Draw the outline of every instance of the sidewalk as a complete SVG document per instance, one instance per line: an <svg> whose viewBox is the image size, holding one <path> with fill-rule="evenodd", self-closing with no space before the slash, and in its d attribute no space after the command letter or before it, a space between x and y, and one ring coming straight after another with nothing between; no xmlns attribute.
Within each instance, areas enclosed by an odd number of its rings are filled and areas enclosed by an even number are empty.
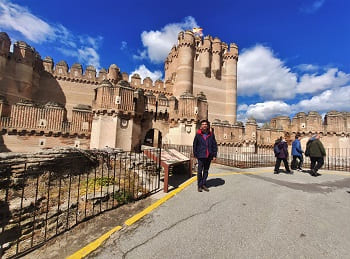
<svg viewBox="0 0 350 259"><path fill-rule="evenodd" d="M129 227L124 224L125 220L166 195L162 191L149 198L134 204L123 213L116 211L108 212L77 227L70 232L26 257L65 258L116 226L121 225L122 229L112 235L107 242L88 257L94 258L137 258L141 256L145 258L245 258L250 257L269 258L286 256L291 257L343 257L348 254L350 226L348 220L350 209L350 194L348 193L350 184L350 172L332 172L321 170L322 176L313 177L306 173L296 172L292 175L282 173L274 176L272 168L240 169L219 165L212 165L208 182L210 193L198 193L194 178L193 183ZM325 238L333 242L324 244ZM333 235L338 232L343 235Z"/></svg>
<svg viewBox="0 0 350 259"><path fill-rule="evenodd" d="M208 183L211 192L198 193L195 183L188 187L135 224L116 233L99 249L88 257L93 258L253 258L345 258L349 257L350 238L349 240L350 226L348 218L350 214L350 194L348 193L350 184L350 173L321 171L323 175L319 177L313 177L306 173L296 172L292 175L282 173L274 176L272 168L246 169L235 169L215 164L212 168Z"/></svg>

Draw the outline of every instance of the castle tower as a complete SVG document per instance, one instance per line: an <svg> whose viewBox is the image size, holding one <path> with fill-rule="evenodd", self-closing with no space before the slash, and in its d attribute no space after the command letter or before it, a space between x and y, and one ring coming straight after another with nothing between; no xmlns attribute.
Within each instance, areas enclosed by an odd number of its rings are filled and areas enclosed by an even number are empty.
<svg viewBox="0 0 350 259"><path fill-rule="evenodd" d="M217 79L220 79L221 77L221 67L222 47L222 43L219 38L215 38L212 43L212 51L211 70L211 76Z"/></svg>
<svg viewBox="0 0 350 259"><path fill-rule="evenodd" d="M201 53L200 56L200 66L203 73L208 77L210 77L211 61L211 53L212 49L211 42L211 37L209 36L204 37L204 38L202 46L200 46L199 51Z"/></svg>
<svg viewBox="0 0 350 259"><path fill-rule="evenodd" d="M108 73L107 78L111 81L115 83L118 81L119 77L120 70L117 65L113 64L109 66Z"/></svg>
<svg viewBox="0 0 350 259"><path fill-rule="evenodd" d="M9 54L10 50L11 42L9 36L4 32L0 32L0 79L1 79L5 69L7 61L7 58Z"/></svg>
<svg viewBox="0 0 350 259"><path fill-rule="evenodd" d="M174 88L174 93L173 93L175 97L180 97L184 92L193 93L193 69L194 65L195 45L195 40L194 35L192 31L187 31L185 32L180 32L178 36L178 65L176 69L176 78Z"/></svg>
<svg viewBox="0 0 350 259"><path fill-rule="evenodd" d="M236 44L232 43L231 42L229 51L226 52L223 58L224 59L223 74L222 79L225 85L226 102L225 113L226 119L232 124L236 123L237 101L237 70L238 52L238 48Z"/></svg>
<svg viewBox="0 0 350 259"><path fill-rule="evenodd" d="M43 64L44 70L52 74L53 72L54 63L52 58L48 56L43 60Z"/></svg>

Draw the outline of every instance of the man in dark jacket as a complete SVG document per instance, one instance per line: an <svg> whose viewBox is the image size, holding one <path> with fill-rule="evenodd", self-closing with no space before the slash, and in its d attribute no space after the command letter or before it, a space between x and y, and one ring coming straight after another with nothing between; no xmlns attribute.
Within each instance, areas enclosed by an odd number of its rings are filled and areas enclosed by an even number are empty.
<svg viewBox="0 0 350 259"><path fill-rule="evenodd" d="M300 135L298 134L296 134L295 139L292 144L292 153L293 159L291 164L291 168L292 170L297 169L301 171L302 169L301 167L303 163L303 149L302 151L300 140L299 141ZM299 160L299 162L296 161Z"/></svg>
<svg viewBox="0 0 350 259"><path fill-rule="evenodd" d="M280 138L276 140L275 144L274 149L276 160L274 171L274 174L278 174L281 162L282 161L283 161L286 171L286 172L291 174L294 172L290 171L287 159L288 157L288 145L286 141L281 136Z"/></svg>
<svg viewBox="0 0 350 259"><path fill-rule="evenodd" d="M208 120L202 120L200 123L200 128L197 132L193 142L193 150L194 156L198 161L198 173L197 175L198 191L202 193L202 190L209 191L208 187L206 186L206 182L211 161L216 160L217 152L217 145L214 133L210 131L210 125Z"/></svg>
<svg viewBox="0 0 350 259"><path fill-rule="evenodd" d="M321 141L320 140L320 136L319 134L315 134L315 135L311 137L307 143L306 152L309 157L310 155L311 165L311 175L314 176L318 176L320 175L317 171L323 166L324 162L324 156L326 156L326 152L324 147Z"/></svg>

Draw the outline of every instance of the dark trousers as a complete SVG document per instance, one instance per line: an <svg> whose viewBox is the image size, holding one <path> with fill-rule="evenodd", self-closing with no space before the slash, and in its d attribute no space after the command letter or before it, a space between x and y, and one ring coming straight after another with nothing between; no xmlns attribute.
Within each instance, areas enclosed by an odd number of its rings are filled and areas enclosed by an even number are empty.
<svg viewBox="0 0 350 259"><path fill-rule="evenodd" d="M287 159L285 158L276 158L276 161L274 171L277 172L278 172L280 167L281 161L283 161L285 168L287 172L291 172L290 171Z"/></svg>
<svg viewBox="0 0 350 259"><path fill-rule="evenodd" d="M303 162L303 157L302 155L300 156L293 156L293 159L291 165L292 169L301 169ZM297 161L298 159L299 161L299 162Z"/></svg>
<svg viewBox="0 0 350 259"><path fill-rule="evenodd" d="M316 172L323 166L324 162L324 158L322 157L310 157L311 163L311 170L314 170Z"/></svg>
<svg viewBox="0 0 350 259"><path fill-rule="evenodd" d="M198 168L197 179L198 187L200 187L204 185L206 185L206 181L208 176L209 166L210 168L211 159L209 158L198 158Z"/></svg>

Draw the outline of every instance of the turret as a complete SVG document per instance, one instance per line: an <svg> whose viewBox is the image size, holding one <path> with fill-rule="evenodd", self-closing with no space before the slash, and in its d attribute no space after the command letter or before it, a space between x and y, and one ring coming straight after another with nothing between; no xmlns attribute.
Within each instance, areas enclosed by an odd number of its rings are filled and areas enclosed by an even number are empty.
<svg viewBox="0 0 350 259"><path fill-rule="evenodd" d="M90 65L86 68L85 74L85 78L87 78L89 80L96 80L96 68L94 66Z"/></svg>
<svg viewBox="0 0 350 259"><path fill-rule="evenodd" d="M153 82L151 78L150 77L146 77L143 81L143 86L147 88L149 88L153 86Z"/></svg>
<svg viewBox="0 0 350 259"><path fill-rule="evenodd" d="M136 73L132 75L131 78L131 83L130 83L132 87L137 87L135 88L141 87L141 78L139 74Z"/></svg>
<svg viewBox="0 0 350 259"><path fill-rule="evenodd" d="M0 78L2 77L1 75L4 71L6 66L7 60L8 54L9 56L11 42L9 36L4 32L0 32Z"/></svg>
<svg viewBox="0 0 350 259"><path fill-rule="evenodd" d="M179 33L178 38L179 43L178 44L178 62L176 72L176 77L174 87L174 94L177 98L185 92L193 93L193 70L194 66L195 44L195 40L194 35L192 31L188 31L184 32L183 31Z"/></svg>
<svg viewBox="0 0 350 259"><path fill-rule="evenodd" d="M211 76L217 79L221 79L221 62L222 48L222 44L220 40L221 39L215 38L212 43L212 53L211 70L212 74Z"/></svg>
<svg viewBox="0 0 350 259"><path fill-rule="evenodd" d="M71 68L70 72L70 76L74 78L81 78L82 76L82 65L78 63L74 63Z"/></svg>
<svg viewBox="0 0 350 259"><path fill-rule="evenodd" d="M35 58L35 50L29 45L26 42L22 41L17 41L14 45L14 57L16 62L25 64L31 66L33 66Z"/></svg>
<svg viewBox="0 0 350 259"><path fill-rule="evenodd" d="M68 63L67 65L66 61L62 60L63 61L60 61L56 64L55 69L55 74L58 76L67 76L68 74Z"/></svg>
<svg viewBox="0 0 350 259"><path fill-rule="evenodd" d="M50 73L53 73L54 62L52 58L48 56L44 58L43 63L44 70Z"/></svg>
<svg viewBox="0 0 350 259"><path fill-rule="evenodd" d="M226 120L227 118L232 125L236 122L237 104L237 70L238 52L238 48L236 44L232 43L231 42L229 51L226 44L222 45L225 53L223 58L224 62L222 74L222 80L224 81L225 87L226 101L225 110Z"/></svg>
<svg viewBox="0 0 350 259"><path fill-rule="evenodd" d="M210 77L211 61L211 51L212 53L211 37L209 36L205 36L207 37L204 37L203 43L200 47L199 49L200 55L200 65L203 72L207 77Z"/></svg>
<svg viewBox="0 0 350 259"><path fill-rule="evenodd" d="M102 81L107 79L107 72L105 68L101 68L101 70L99 72L98 77L98 81Z"/></svg>
<svg viewBox="0 0 350 259"><path fill-rule="evenodd" d="M120 71L118 67L116 66L118 65L113 64L109 66L108 73L107 78L113 82L117 82L119 78L119 75Z"/></svg>

